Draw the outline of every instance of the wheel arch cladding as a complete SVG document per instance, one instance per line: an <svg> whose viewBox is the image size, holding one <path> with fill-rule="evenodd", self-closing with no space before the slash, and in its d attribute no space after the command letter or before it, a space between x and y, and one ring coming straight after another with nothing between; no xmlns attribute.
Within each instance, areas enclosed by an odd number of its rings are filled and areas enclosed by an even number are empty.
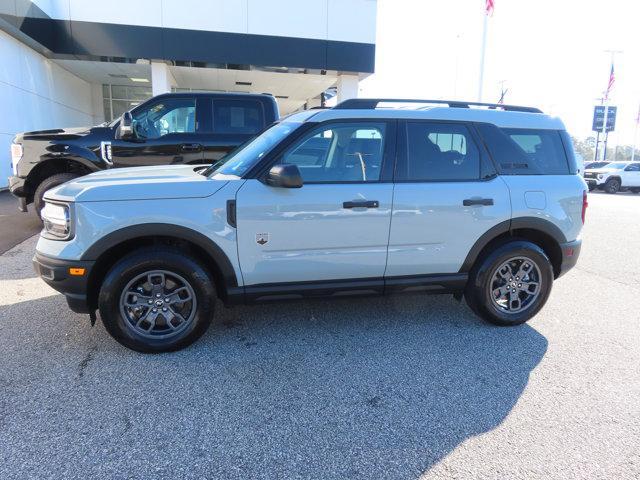
<svg viewBox="0 0 640 480"><path fill-rule="evenodd" d="M550 221L537 217L518 217L497 224L482 235L475 243L469 252L459 272L464 273L469 272L478 259L483 258L487 253L501 244L511 240L520 239L527 240L541 247L551 261L555 277L559 277L562 261L562 255L561 244L568 242L566 237L559 227Z"/></svg>
<svg viewBox="0 0 640 480"><path fill-rule="evenodd" d="M168 224L141 224L117 230L103 237L92 245L82 256L82 260L91 260L96 262L89 279L88 294L89 305L95 307L100 287L106 274L116 261L132 251L140 248L160 245L173 247L190 254L200 261L212 274L218 294L221 298L226 299L229 289L237 287L238 283L234 269L228 257L214 241L202 234L186 227Z"/></svg>
<svg viewBox="0 0 640 480"><path fill-rule="evenodd" d="M97 168L85 160L83 161L77 158L67 157L58 157L45 159L35 164L28 174L26 183L30 192L33 193L41 182L50 176L61 173L77 173L84 175L97 171Z"/></svg>

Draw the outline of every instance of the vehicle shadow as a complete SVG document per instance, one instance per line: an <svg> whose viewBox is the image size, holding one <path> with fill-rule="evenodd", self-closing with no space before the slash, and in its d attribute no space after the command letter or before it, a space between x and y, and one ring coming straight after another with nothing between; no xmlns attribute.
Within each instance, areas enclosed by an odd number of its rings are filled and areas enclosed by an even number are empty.
<svg viewBox="0 0 640 480"><path fill-rule="evenodd" d="M39 433L30 451L6 455L9 465L43 465L49 457L71 462L83 475L122 473L143 477L150 465L164 476L180 476L186 467L190 476L226 478L417 478L467 439L493 429L505 419L523 393L531 372L546 354L547 339L530 326L499 328L482 323L464 306L447 297L406 296L295 302L219 309L215 324L197 344L177 353L145 356L125 349L109 338L99 323L93 330L83 317L66 313L63 299L59 296L0 308L0 326L12 346L5 354L5 371L0 373L0 380L6 387L0 398L6 414L0 421L0 432L10 446L13 435L24 435L25 428ZM16 334L19 312L28 310L43 323L28 335ZM43 410L57 413L33 418L21 403L37 401ZM49 365L47 369L28 369L33 365ZM129 454L141 450L145 455Z"/></svg>

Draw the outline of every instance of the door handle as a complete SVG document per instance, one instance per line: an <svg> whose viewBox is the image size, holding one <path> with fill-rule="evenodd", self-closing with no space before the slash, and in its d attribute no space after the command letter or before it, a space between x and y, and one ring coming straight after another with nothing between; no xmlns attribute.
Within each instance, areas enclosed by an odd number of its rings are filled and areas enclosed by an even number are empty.
<svg viewBox="0 0 640 480"><path fill-rule="evenodd" d="M477 205L486 206L490 206L494 205L494 200L491 198L480 198L478 199L464 199L463 202L463 206L472 206Z"/></svg>
<svg viewBox="0 0 640 480"><path fill-rule="evenodd" d="M180 149L184 152L197 152L202 150L202 145L194 143L192 144L182 144Z"/></svg>
<svg viewBox="0 0 640 480"><path fill-rule="evenodd" d="M343 202L343 209L362 208L378 208L379 206L379 202L377 201L346 201L348 202Z"/></svg>

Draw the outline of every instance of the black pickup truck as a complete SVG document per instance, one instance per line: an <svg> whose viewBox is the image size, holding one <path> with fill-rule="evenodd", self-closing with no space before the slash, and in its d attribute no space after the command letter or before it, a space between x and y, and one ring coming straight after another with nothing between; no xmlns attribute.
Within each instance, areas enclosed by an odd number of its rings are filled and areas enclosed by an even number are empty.
<svg viewBox="0 0 640 480"><path fill-rule="evenodd" d="M46 191L76 177L107 168L175 164L192 164L215 163L231 150L250 139L266 127L278 119L278 108L273 96L264 94L204 93L189 92L164 94L151 98L112 122L89 128L57 129L28 132L16 135L11 148L13 176L9 178L10 191L18 197L20 210L26 212L28 204L33 202L39 216L43 204L43 196Z"/></svg>

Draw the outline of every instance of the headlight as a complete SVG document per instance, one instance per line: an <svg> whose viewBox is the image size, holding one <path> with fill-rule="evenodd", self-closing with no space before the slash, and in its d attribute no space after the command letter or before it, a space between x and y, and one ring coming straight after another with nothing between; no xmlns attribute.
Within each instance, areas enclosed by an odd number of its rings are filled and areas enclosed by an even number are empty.
<svg viewBox="0 0 640 480"><path fill-rule="evenodd" d="M17 176L17 165L23 155L23 148L22 144L12 143L11 146L11 152L12 166L13 174Z"/></svg>
<svg viewBox="0 0 640 480"><path fill-rule="evenodd" d="M597 177L600 181L602 178L604 178L604 175L602 174L598 174Z"/></svg>
<svg viewBox="0 0 640 480"><path fill-rule="evenodd" d="M41 212L41 216L44 224L44 228L46 233L53 238L63 240L68 240L71 236L71 226L69 205L45 202L45 205Z"/></svg>

